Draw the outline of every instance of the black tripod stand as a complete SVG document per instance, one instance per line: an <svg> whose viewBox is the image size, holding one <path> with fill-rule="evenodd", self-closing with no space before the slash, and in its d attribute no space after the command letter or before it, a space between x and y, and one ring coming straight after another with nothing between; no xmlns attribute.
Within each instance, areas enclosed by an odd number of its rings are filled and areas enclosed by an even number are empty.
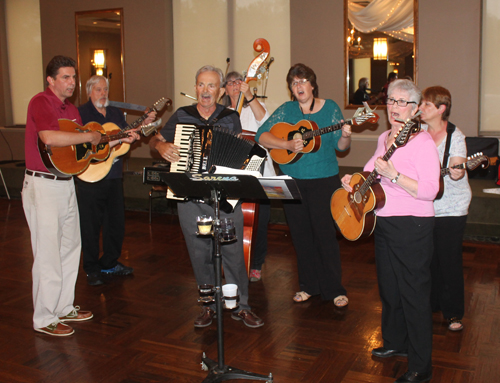
<svg viewBox="0 0 500 383"><path fill-rule="evenodd" d="M217 316L217 324L218 362L208 358L203 353L202 364L202 369L209 371L208 375L201 383L215 383L236 379L273 382L273 378L271 373L267 376L245 371L224 364L224 341L222 291L222 272L221 249L222 236L220 222L220 203L222 196L229 198L254 198L263 199L267 198L259 182L255 177L247 175L226 175L222 176L181 173L169 173L161 175L162 180L178 195L198 197L210 197L214 208L213 241L214 251L215 283L215 300Z"/></svg>

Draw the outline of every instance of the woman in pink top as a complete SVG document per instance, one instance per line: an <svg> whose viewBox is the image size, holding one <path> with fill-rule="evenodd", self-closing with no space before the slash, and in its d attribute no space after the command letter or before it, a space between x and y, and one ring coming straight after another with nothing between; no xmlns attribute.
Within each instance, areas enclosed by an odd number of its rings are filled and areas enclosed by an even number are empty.
<svg viewBox="0 0 500 383"><path fill-rule="evenodd" d="M406 145L397 149L388 162L381 159L394 142L402 123L396 120L407 120L417 112L421 97L421 91L410 80L396 80L390 84L386 101L388 117L392 129L380 135L375 153L365 166L364 171L377 170L386 195L386 202L384 207L377 211L377 222L375 230L375 251L379 290L382 303L382 328L383 346L371 350L374 356L384 358L395 356L408 356L408 371L395 382L428 382L432 376L432 314L430 302L431 277L430 266L433 249L433 239L434 214L433 201L439 189L440 164L437 149L430 135L425 130L411 137ZM342 185L346 190L351 191L350 181L352 175L347 175L342 178Z"/></svg>

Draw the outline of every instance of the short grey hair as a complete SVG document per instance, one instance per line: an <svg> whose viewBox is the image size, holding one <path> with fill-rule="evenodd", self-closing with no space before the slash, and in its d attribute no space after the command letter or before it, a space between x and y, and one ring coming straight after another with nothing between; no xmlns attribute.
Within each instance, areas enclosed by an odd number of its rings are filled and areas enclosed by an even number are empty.
<svg viewBox="0 0 500 383"><path fill-rule="evenodd" d="M214 72L218 74L220 81L220 87L222 87L223 86L224 78L222 70L216 67L209 65L205 65L198 70L195 77L195 83L196 85L197 81L199 75L204 72Z"/></svg>
<svg viewBox="0 0 500 383"><path fill-rule="evenodd" d="M100 80L104 80L106 83L106 85L109 89L109 81L106 77L97 75L93 75L87 82L86 85L86 89L87 95L90 99L91 91L92 93L92 89Z"/></svg>
<svg viewBox="0 0 500 383"><path fill-rule="evenodd" d="M397 79L390 83L388 90L388 97L391 97L391 95L394 91L398 90L407 92L409 95L409 100L406 101L413 101L417 103L412 105L413 109L417 108L420 103L422 95L421 91L412 81L405 79Z"/></svg>
<svg viewBox="0 0 500 383"><path fill-rule="evenodd" d="M229 79L238 80L239 80L243 81L244 79L243 75L240 73L236 71L232 71L226 75L225 80L223 84L223 88L224 87L226 86Z"/></svg>

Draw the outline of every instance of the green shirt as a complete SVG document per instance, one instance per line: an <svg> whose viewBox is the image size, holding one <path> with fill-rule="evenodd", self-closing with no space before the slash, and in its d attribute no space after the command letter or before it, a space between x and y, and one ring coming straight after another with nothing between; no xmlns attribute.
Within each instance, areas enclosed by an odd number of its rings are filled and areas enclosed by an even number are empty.
<svg viewBox="0 0 500 383"><path fill-rule="evenodd" d="M342 131L337 129L337 131L326 133L315 138L321 140L321 147L317 152L303 154L301 158L296 162L292 164L279 165L283 173L297 179L314 179L331 177L338 174L339 170L335 150L341 151L338 147L338 142L341 137ZM308 120L313 121L317 124L319 129L334 125L340 122L343 118L340 108L333 100L327 99L319 112L311 114L303 114L297 101L290 101L281 105L259 129L255 138L257 142L263 132L268 132L276 123L283 122L289 123L293 125L302 120Z"/></svg>

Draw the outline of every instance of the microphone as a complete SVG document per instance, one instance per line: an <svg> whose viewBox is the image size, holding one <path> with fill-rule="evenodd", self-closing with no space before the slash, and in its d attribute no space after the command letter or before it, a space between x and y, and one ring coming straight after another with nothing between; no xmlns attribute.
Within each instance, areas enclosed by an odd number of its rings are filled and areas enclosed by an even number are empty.
<svg viewBox="0 0 500 383"><path fill-rule="evenodd" d="M197 98L189 95L183 92L180 92L180 94L186 97L194 100L197 101Z"/></svg>

